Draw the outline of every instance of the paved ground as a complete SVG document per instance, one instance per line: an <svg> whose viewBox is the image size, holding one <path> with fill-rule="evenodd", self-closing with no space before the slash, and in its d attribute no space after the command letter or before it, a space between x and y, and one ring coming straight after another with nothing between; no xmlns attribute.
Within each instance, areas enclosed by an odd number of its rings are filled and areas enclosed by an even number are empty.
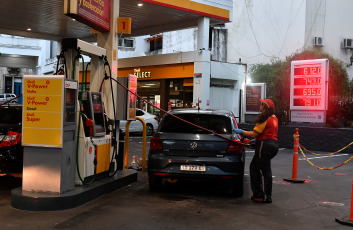
<svg viewBox="0 0 353 230"><path fill-rule="evenodd" d="M298 165L298 178L306 179L308 183L300 184L293 184L283 181L283 178L291 178L292 170L292 149L282 149L273 161L273 170L274 180L272 204L258 204L250 201L251 194L249 181L248 168L253 152L249 150L247 156L245 182L245 192L243 198L234 198L229 195L229 188L226 184L218 183L208 183L196 181L187 181L173 184L165 183L162 192L156 193L149 192L146 172L138 172L138 182L73 209L61 211L41 212L17 210L10 206L10 188L20 186L21 180L17 178L0 177L0 215L1 229L120 229L246 229L352 229L334 221L336 217L348 217L350 213L350 208L352 185L353 162L332 171L317 170L300 157ZM320 158L312 159L313 163L325 167L337 165L350 158L353 154L349 154L328 158Z"/></svg>

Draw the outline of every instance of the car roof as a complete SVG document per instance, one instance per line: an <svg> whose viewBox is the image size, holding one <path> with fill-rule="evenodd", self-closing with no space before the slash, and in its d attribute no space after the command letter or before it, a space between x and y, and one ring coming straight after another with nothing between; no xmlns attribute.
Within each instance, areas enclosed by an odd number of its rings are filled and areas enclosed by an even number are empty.
<svg viewBox="0 0 353 230"><path fill-rule="evenodd" d="M174 110L168 111L169 113L174 114L203 114L216 115L220 115L231 116L232 114L232 112L227 110L213 109L208 109L204 110L200 109L176 109Z"/></svg>

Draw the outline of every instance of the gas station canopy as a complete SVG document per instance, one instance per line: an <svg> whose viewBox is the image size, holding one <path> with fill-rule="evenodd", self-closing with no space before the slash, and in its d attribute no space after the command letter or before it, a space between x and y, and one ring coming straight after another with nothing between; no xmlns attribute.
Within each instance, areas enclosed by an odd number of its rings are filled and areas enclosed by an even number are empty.
<svg viewBox="0 0 353 230"><path fill-rule="evenodd" d="M120 0L119 13L119 17L128 17L132 18L131 34L127 37L132 37L151 34L193 27L197 27L199 17L204 16L210 17L210 24L222 24L231 21L232 9L232 0L224 0L218 1L219 7L211 5L211 1L200 1L180 0L176 1L166 0ZM91 28L83 23L76 21L64 14L64 0L44 0L40 1L36 0L10 0L8 1L2 1L2 6L0 9L0 34L6 34L34 38L59 41L65 38L77 38L88 42L97 40L91 32ZM207 10L200 12L195 4L202 8ZM143 6L139 7L138 4L142 2Z"/></svg>

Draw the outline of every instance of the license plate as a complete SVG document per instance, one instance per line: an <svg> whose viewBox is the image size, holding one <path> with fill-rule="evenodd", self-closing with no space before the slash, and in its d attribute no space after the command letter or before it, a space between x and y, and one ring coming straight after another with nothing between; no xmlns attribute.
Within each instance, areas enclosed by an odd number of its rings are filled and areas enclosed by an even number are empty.
<svg viewBox="0 0 353 230"><path fill-rule="evenodd" d="M180 168L181 171L198 171L202 172L206 171L206 169L205 165L181 165Z"/></svg>

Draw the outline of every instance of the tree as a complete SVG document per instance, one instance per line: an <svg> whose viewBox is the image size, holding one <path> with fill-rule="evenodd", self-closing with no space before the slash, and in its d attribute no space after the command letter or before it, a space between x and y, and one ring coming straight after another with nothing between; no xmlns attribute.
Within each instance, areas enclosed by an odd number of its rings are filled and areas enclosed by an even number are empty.
<svg viewBox="0 0 353 230"><path fill-rule="evenodd" d="M267 84L266 91L267 98L272 98L276 106L276 116L278 117L280 124L287 124L289 121L289 110L290 88L290 78L291 62L295 60L323 59L325 58L329 60L329 80L328 95L329 99L328 104L328 108L326 120L328 125L335 126L345 126L353 120L353 100L352 98L353 82L349 80L347 72L345 68L345 63L332 57L328 54L321 51L315 48L298 52L288 57L284 61L280 60L273 61L269 64L256 64L251 67L249 71L253 82L263 82Z"/></svg>

